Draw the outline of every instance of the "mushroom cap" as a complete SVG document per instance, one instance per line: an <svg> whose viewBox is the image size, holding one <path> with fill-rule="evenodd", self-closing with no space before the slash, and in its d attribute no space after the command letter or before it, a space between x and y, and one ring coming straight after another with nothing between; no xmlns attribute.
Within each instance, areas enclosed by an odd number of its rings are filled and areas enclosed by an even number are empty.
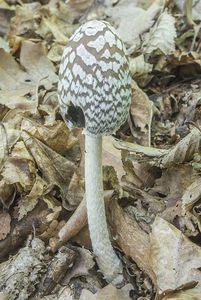
<svg viewBox="0 0 201 300"><path fill-rule="evenodd" d="M69 127L80 127L85 128L85 133L92 135L107 135L116 131L125 121L127 117L131 100L131 79L128 60L125 53L125 47L112 26L105 22L94 20L84 24L77 29L70 39L67 46L64 51L59 71L58 95L60 106L60 110L63 117Z"/></svg>

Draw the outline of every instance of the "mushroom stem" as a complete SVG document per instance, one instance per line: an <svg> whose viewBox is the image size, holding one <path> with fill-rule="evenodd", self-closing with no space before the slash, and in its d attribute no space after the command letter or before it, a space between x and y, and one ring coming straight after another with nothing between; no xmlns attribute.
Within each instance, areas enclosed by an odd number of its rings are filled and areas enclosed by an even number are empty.
<svg viewBox="0 0 201 300"><path fill-rule="evenodd" d="M122 266L121 262L115 253L112 247L109 237L109 233L107 227L106 217L105 212L105 206L103 198L103 185L102 162L102 136L91 136L86 133L85 140L85 187L88 219L88 223L93 250L99 267L105 278L109 282L118 283L122 281Z"/></svg>

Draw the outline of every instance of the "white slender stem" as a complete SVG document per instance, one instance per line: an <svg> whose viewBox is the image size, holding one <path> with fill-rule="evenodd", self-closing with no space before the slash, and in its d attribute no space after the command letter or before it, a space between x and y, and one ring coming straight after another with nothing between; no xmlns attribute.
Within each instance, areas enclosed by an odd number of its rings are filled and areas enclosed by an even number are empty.
<svg viewBox="0 0 201 300"><path fill-rule="evenodd" d="M90 136L86 134L85 141L85 181L86 197L87 207L88 221L90 236L92 243L93 250L99 267L105 278L109 282L116 282L122 280L122 267L121 262L115 253L112 247L109 237L106 220L104 200L103 197L103 186L102 163L102 137L96 137Z"/></svg>

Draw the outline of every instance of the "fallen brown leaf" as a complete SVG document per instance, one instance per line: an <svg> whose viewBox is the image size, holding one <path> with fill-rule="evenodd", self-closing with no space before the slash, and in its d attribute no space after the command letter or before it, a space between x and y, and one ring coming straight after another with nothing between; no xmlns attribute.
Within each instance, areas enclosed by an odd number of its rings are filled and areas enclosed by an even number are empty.
<svg viewBox="0 0 201 300"><path fill-rule="evenodd" d="M42 174L44 179L49 186L49 190L53 189L56 185L59 188L63 203L63 207L70 208L66 198L69 183L75 171L75 167L74 163L68 160L57 153L37 139L32 137L32 136L25 132L22 132L22 137L27 148L28 148L36 162L36 163Z"/></svg>
<svg viewBox="0 0 201 300"><path fill-rule="evenodd" d="M134 137L135 138L136 138L138 143L145 146L150 146L151 144L151 129L152 119L156 109L154 106L153 102L151 102L146 94L139 88L135 82L133 82L132 85L133 93L131 106L130 111L130 121L129 123L131 131Z"/></svg>
<svg viewBox="0 0 201 300"><path fill-rule="evenodd" d="M12 184L16 183L20 185L19 187L18 185L19 191L22 187L23 191L30 191L33 185L35 180L35 176L36 172L35 165L33 158L29 153L23 141L19 141L21 142L17 142L12 151L10 155L7 159L4 165L4 167L2 171L2 175L4 179L7 184Z"/></svg>
<svg viewBox="0 0 201 300"><path fill-rule="evenodd" d="M70 131L64 123L64 122L60 121L56 121L51 125L47 125L45 126L30 119L24 118L22 122L21 129L26 131L30 134L35 138L36 138L48 146L53 150L60 154L66 154L67 150L71 149L77 142L78 141L76 137L74 137Z"/></svg>
<svg viewBox="0 0 201 300"><path fill-rule="evenodd" d="M45 182L40 176L36 175L36 178L30 193L20 199L18 203L18 213L19 215L18 220L20 220L25 216L26 216L28 212L32 211L34 207L35 207L37 203L43 195L45 191L45 187L46 183Z"/></svg>
<svg viewBox="0 0 201 300"><path fill-rule="evenodd" d="M12 91L13 95L17 94L19 97L31 92L33 89L34 85L29 75L24 71L23 71L15 60L11 55L12 54L7 53L2 49L0 49L0 75L1 79L0 86L1 89L0 94L1 103L6 100L5 99L5 95L6 97L5 91Z"/></svg>
<svg viewBox="0 0 201 300"><path fill-rule="evenodd" d="M55 69L53 65L46 56L44 46L40 43L35 44L35 43L28 41L26 41L22 43L22 45L20 55L20 62L21 64L26 70L29 75L36 84L37 85L41 85L45 86L46 89L51 89L53 84L57 82L57 77L55 73Z"/></svg>
<svg viewBox="0 0 201 300"><path fill-rule="evenodd" d="M195 128L194 127L188 135L187 135L181 140L171 149L170 149L168 154L167 154L162 158L160 163L161 167L166 168L167 168L174 164L180 164L192 160L195 153L199 152L199 146L201 137L201 133L199 129Z"/></svg>
<svg viewBox="0 0 201 300"><path fill-rule="evenodd" d="M111 300L131 300L131 299L128 294L122 289L118 289L112 285L110 285L112 284L108 285L99 291L95 294L93 294L87 290L83 290L81 296L80 295L80 300L106 300L104 299Z"/></svg>
<svg viewBox="0 0 201 300"><path fill-rule="evenodd" d="M15 192L16 192L15 188L16 187L11 184L7 184L3 178L0 182L0 201L4 208L10 209L9 208L12 204L14 200L15 196Z"/></svg>
<svg viewBox="0 0 201 300"><path fill-rule="evenodd" d="M150 237L151 244L150 255L150 261L152 265L153 270L156 276L158 291L159 294L169 290L174 290L186 285L188 286L190 283L201 282L201 271L199 270L201 266L201 248L195 244L190 241L182 232L172 225L166 221L157 216L152 226L152 233Z"/></svg>
<svg viewBox="0 0 201 300"><path fill-rule="evenodd" d="M152 270L150 263L150 245L149 238L148 234L143 231L139 226L135 219L130 217L116 202L112 202L110 209L110 217L112 221L113 235L115 236L115 240L118 245L124 252L127 256L131 257L142 270L149 275L153 282L156 280L155 275Z"/></svg>
<svg viewBox="0 0 201 300"><path fill-rule="evenodd" d="M10 230L11 217L9 213L1 211L0 214L0 240L1 240L5 239L8 234L9 234Z"/></svg>

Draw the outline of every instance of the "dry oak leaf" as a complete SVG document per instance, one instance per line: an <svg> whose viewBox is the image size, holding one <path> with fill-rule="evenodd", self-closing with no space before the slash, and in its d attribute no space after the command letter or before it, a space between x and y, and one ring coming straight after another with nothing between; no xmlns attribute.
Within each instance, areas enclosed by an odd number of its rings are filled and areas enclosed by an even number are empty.
<svg viewBox="0 0 201 300"><path fill-rule="evenodd" d="M181 287L187 286L191 283L196 282L201 283L201 248L192 242L179 230L174 226L168 222L161 218L157 216L152 226L152 232L150 236L150 241L151 245L150 252L151 265L156 276L158 293L160 294L167 291L173 290L173 291Z"/></svg>

